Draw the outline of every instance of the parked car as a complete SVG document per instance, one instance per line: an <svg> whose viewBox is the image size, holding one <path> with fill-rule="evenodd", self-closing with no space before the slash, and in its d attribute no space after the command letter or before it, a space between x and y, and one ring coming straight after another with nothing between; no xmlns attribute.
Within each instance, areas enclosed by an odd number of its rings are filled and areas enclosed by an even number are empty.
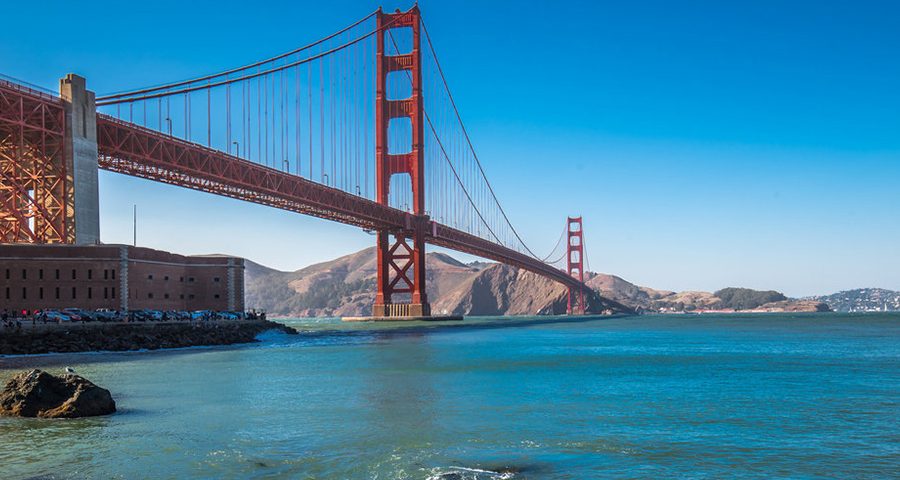
<svg viewBox="0 0 900 480"><path fill-rule="evenodd" d="M94 313L92 312L77 308L65 308L61 311L71 317L73 321L94 321Z"/></svg>
<svg viewBox="0 0 900 480"><path fill-rule="evenodd" d="M78 311L78 309L72 308L65 308L58 312L62 314L67 316L71 321L82 321L82 315Z"/></svg>
<svg viewBox="0 0 900 480"><path fill-rule="evenodd" d="M70 316L66 314L59 311L52 310L43 311L49 321L55 322L64 321L70 321L72 320Z"/></svg>

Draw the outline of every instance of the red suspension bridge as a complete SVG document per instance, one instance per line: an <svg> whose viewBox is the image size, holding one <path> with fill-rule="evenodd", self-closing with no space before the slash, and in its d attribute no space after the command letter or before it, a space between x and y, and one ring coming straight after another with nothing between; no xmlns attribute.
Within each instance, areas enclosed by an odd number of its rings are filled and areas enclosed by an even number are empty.
<svg viewBox="0 0 900 480"><path fill-rule="evenodd" d="M425 243L431 244L513 265L562 283L569 289L569 313L585 313L585 295L581 217L569 218L554 252L541 257L530 249L510 221L492 187L461 118L418 8L386 14L380 9L336 33L302 47L253 64L189 80L95 97L85 87L85 80L72 74L61 81L60 97L10 81L0 81L0 243L88 243L100 241L95 201L97 168L266 205L352 225L377 233L378 267L374 316L429 316L430 310L425 288Z"/></svg>

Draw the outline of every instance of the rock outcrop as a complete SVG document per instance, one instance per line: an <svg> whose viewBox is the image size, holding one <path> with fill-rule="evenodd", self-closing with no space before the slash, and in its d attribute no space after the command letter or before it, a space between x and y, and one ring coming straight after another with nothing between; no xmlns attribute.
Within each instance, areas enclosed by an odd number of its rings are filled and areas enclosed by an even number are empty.
<svg viewBox="0 0 900 480"><path fill-rule="evenodd" d="M43 371L36 369L15 376L6 385L0 396L0 415L8 416L54 418L72 418L105 415L116 412L116 405L109 391L98 386L78 375L68 374L58 377Z"/></svg>

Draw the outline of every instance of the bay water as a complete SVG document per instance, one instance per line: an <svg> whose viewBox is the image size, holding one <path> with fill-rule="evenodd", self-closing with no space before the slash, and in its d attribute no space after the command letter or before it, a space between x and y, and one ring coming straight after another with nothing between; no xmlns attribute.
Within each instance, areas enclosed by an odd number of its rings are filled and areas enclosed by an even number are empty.
<svg viewBox="0 0 900 480"><path fill-rule="evenodd" d="M168 351L0 357L0 381L33 366L58 374L65 365L112 392L120 411L112 416L69 420L0 418L0 479L186 479L405 479L872 478L900 478L900 314L655 315L607 318L480 318L445 324L345 324L333 319L284 321L305 333L295 336L266 332L256 344Z"/></svg>

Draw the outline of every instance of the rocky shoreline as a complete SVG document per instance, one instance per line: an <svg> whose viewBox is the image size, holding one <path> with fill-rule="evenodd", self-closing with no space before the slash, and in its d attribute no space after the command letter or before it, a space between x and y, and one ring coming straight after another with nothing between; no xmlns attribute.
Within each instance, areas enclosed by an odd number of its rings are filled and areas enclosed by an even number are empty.
<svg viewBox="0 0 900 480"><path fill-rule="evenodd" d="M295 335L297 330L279 323L262 320L239 320L229 321L221 320L208 322L97 323L25 326L20 329L0 329L0 355L10 355L83 352L92 351L126 351L238 344L255 342L258 334L272 329Z"/></svg>

